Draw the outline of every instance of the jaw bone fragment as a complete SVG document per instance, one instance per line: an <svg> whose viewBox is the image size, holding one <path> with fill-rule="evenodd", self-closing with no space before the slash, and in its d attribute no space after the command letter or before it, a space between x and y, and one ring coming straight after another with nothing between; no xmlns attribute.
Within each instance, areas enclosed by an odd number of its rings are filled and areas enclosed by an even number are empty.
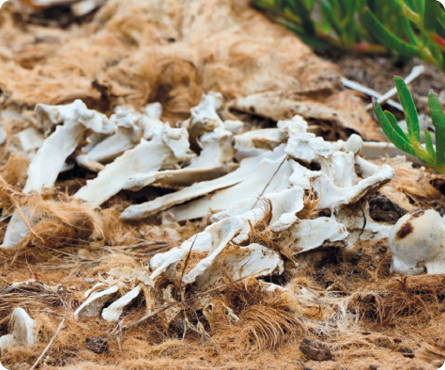
<svg viewBox="0 0 445 370"><path fill-rule="evenodd" d="M274 161L284 156L283 147L279 147L273 152L269 152L257 157L247 158L242 161L240 167L235 171L217 179L200 183L196 183L191 186L170 194L158 198L152 201L128 207L121 215L121 219L133 220L142 219L160 211L165 210L174 206L207 194L216 190L232 186L248 179L256 173L258 167L263 160Z"/></svg>
<svg viewBox="0 0 445 370"><path fill-rule="evenodd" d="M117 321L120 317L125 307L131 304L133 300L137 298L141 291L141 286L138 286L133 289L108 307L102 311L102 318L109 322L113 321Z"/></svg>
<svg viewBox="0 0 445 370"><path fill-rule="evenodd" d="M17 345L21 346L25 346L35 344L37 341L35 322L26 312L23 308L16 308L13 313L11 317L11 324L13 328L13 334L7 335L0 337L0 354L5 350Z"/></svg>
<svg viewBox="0 0 445 370"><path fill-rule="evenodd" d="M118 285L114 285L114 286L102 291L93 292L85 302L76 310L74 314L76 320L93 317L99 316L100 313L104 305L114 297L118 293L119 289Z"/></svg>
<svg viewBox="0 0 445 370"><path fill-rule="evenodd" d="M393 259L391 268L393 272L409 275L417 275L425 272L429 274L440 274L445 273L445 253L443 248L445 239L445 221L435 210L417 209L399 219L392 229L388 239L388 245L392 253Z"/></svg>
<svg viewBox="0 0 445 370"><path fill-rule="evenodd" d="M58 106L36 105L36 115L40 125L48 135L52 128L56 126L55 130L44 142L29 167L26 185L23 191L27 193L34 191L39 191L43 188L51 188L54 184L65 163L66 159L74 152L90 130L97 133L104 134L111 134L115 129L106 116L95 111L89 110L82 101L76 100L73 104ZM29 233L29 229L16 209L8 226L2 247L7 248L15 247L18 242ZM30 217L29 210L24 207L23 213L26 217Z"/></svg>
<svg viewBox="0 0 445 370"><path fill-rule="evenodd" d="M164 164L175 164L186 155L189 148L189 144L187 138L187 131L184 129L173 129L167 124L161 126L155 121L152 122L154 131L152 139L149 141L142 139L141 143L133 149L127 151L113 162L107 165L104 170L100 172L97 178L87 182L87 185L80 189L74 196L87 201L92 208L96 208L111 197L123 189L125 184L128 179L142 173L148 173L159 170Z"/></svg>

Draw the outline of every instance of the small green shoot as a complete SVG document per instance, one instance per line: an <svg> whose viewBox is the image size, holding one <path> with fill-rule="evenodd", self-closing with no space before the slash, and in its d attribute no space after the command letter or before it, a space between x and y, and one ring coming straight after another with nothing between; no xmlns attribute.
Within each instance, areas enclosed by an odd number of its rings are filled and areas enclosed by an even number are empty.
<svg viewBox="0 0 445 370"><path fill-rule="evenodd" d="M428 97L429 105L431 109L431 115L435 129L436 148L434 148L431 135L428 130L424 131L426 147L423 147L420 141L420 129L418 115L411 95L403 79L399 77L394 77L394 81L396 86L400 102L404 110L408 131L407 135L398 124L396 119L393 114L387 111L383 112L381 107L375 98L373 104L377 118L384 132L390 141L399 149L420 159L426 166L430 167L440 173L445 174L445 115L437 95L434 91L430 90Z"/></svg>

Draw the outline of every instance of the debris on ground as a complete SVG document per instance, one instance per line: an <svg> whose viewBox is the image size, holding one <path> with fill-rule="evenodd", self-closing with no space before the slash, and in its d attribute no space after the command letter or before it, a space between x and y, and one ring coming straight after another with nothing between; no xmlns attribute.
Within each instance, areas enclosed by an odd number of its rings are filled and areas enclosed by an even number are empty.
<svg viewBox="0 0 445 370"><path fill-rule="evenodd" d="M425 168L386 142L366 108L367 101L342 87L340 69L320 59L288 31L259 14L244 1L120 1L90 2L96 9L66 26L34 23L31 17L63 7L70 12L87 1L73 1L46 8L43 2L27 1L27 14L9 6L0 14L1 109L0 121L4 134L0 188L2 244L0 251L0 331L1 363L11 369L29 368L37 362L44 369L240 368L303 369L435 369L445 357L443 331L443 293L445 289L440 241L443 226L445 177ZM15 332L26 328L27 340ZM437 237L431 245L431 229Z"/></svg>

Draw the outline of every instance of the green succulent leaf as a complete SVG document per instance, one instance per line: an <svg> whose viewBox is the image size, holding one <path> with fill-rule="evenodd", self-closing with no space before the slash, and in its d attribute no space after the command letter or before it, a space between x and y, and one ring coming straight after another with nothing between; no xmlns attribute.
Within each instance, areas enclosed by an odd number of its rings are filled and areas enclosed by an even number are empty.
<svg viewBox="0 0 445 370"><path fill-rule="evenodd" d="M374 106L375 112L378 119L384 132L391 142L398 148L403 151L412 155L417 156L416 152L410 143L406 141L406 135L400 135L400 130L396 130L393 125L385 114L382 110L378 102L375 100L373 104Z"/></svg>
<svg viewBox="0 0 445 370"><path fill-rule="evenodd" d="M412 144L410 140L400 126L399 126L395 117L391 112L387 111L384 112L386 118L387 118L392 127L397 133L408 145L412 146Z"/></svg>
<svg viewBox="0 0 445 370"><path fill-rule="evenodd" d="M394 81L396 86L400 102L404 110L406 122L407 122L408 132L411 142L420 144L420 129L417 111L410 93L403 79L399 77L394 77Z"/></svg>
<svg viewBox="0 0 445 370"><path fill-rule="evenodd" d="M430 155L434 162L436 162L436 152L434 148L431 135L428 130L425 129L424 133L425 137L426 147L428 154Z"/></svg>
<svg viewBox="0 0 445 370"><path fill-rule="evenodd" d="M377 40L394 52L404 55L409 56L419 56L420 54L419 50L414 46L408 44L388 30L375 16L368 8L365 11L365 15L364 19L367 27L370 32L375 36Z"/></svg>
<svg viewBox="0 0 445 370"><path fill-rule="evenodd" d="M305 4L302 0L285 0L286 6L296 15L301 19L302 26L306 32L310 35L315 35L315 27L311 19L308 9Z"/></svg>
<svg viewBox="0 0 445 370"><path fill-rule="evenodd" d="M443 112L441 104L435 92L431 90L428 95L429 105L431 109L431 116L435 127L436 145L437 158L436 163L437 166L441 166L445 165L445 115Z"/></svg>
<svg viewBox="0 0 445 370"><path fill-rule="evenodd" d="M435 32L436 25L437 21L437 14L438 16L440 10L438 1L433 1L428 0L424 1L425 5L423 23L423 27L424 31L428 34L431 34Z"/></svg>

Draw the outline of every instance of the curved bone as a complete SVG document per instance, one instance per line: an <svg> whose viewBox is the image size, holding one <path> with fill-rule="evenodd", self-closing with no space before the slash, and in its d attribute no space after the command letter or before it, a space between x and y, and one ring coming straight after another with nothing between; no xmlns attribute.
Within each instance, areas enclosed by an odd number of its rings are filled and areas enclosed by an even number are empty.
<svg viewBox="0 0 445 370"><path fill-rule="evenodd" d="M178 191L174 193L159 197L152 201L128 207L121 215L122 219L132 220L142 219L160 211L165 210L174 206L207 194L216 190L232 186L241 182L247 179L255 173L261 161L266 159L275 160L283 156L283 146L272 152L268 152L263 155L256 157L244 159L241 163L240 167L235 171L217 179L200 183L196 183L191 186Z"/></svg>
<svg viewBox="0 0 445 370"><path fill-rule="evenodd" d="M28 172L28 178L23 193L28 193L32 191L39 191L43 188L52 188L67 159L76 149L79 144L83 141L88 130L102 134L110 134L115 130L114 125L109 122L107 117L100 113L88 109L82 101L76 100L73 104L58 106L36 105L36 113L40 126L44 127L47 133L51 132L52 127L56 126L55 130L44 142L29 167ZM2 248L11 248L16 246L19 241L29 233L29 229L16 209L6 232ZM29 211L25 206L21 212L29 219Z"/></svg>
<svg viewBox="0 0 445 370"><path fill-rule="evenodd" d="M169 125L165 124L160 132L155 133L151 141L142 140L140 144L133 149L127 151L113 162L105 167L94 180L87 181L87 185L80 189L74 196L77 198L87 201L92 208L96 208L123 189L128 179L142 173L148 173L159 170L163 165L177 163L186 153L188 149L187 133L185 129L171 129Z"/></svg>
<svg viewBox="0 0 445 370"><path fill-rule="evenodd" d="M148 185L159 187L174 189L180 189L198 182L207 181L220 177L236 169L237 165L232 162L235 153L232 144L232 132L222 129L218 131L204 134L199 141L202 150L199 157L192 159L191 164L187 167L179 170L163 171L146 174L140 174L131 178L125 183L124 188L133 191L137 191Z"/></svg>
<svg viewBox="0 0 445 370"><path fill-rule="evenodd" d="M34 344L38 341L36 333L36 328L35 321L28 315L24 309L20 308L16 308L13 312L10 322L13 329L13 333L9 335L2 336L0 339L0 353L11 348L15 346L26 346Z"/></svg>
<svg viewBox="0 0 445 370"><path fill-rule="evenodd" d="M75 319L77 320L86 318L99 316L100 313L104 305L109 301L117 294L119 290L118 285L115 285L107 289L99 292L93 292L89 297L74 313Z"/></svg>
<svg viewBox="0 0 445 370"><path fill-rule="evenodd" d="M274 160L270 160L266 158L261 161L253 174L240 183L226 189L220 190L185 205L172 208L171 211L175 216L178 221L190 220L204 217L212 211L219 211L227 209L231 205L239 200L247 197L253 198L250 208L254 207L260 197L266 192L271 192L288 187L287 181L291 174L291 168L285 155Z"/></svg>
<svg viewBox="0 0 445 370"><path fill-rule="evenodd" d="M321 217L313 220L302 220L298 222L291 227L286 235L283 235L283 239L280 244L284 247L289 248L293 253L297 254L309 251L321 247L326 242L334 242L344 240L349 234L344 225L337 223L334 219L330 218Z"/></svg>
<svg viewBox="0 0 445 370"><path fill-rule="evenodd" d="M243 247L233 245L215 253L204 259L193 269L183 277L184 284L190 284L194 283L198 288L203 289L211 287L224 275L237 279L249 276L255 276L255 277L272 275L276 274L279 275L284 272L284 265L283 261L278 253L259 244L253 244Z"/></svg>
<svg viewBox="0 0 445 370"><path fill-rule="evenodd" d="M102 318L108 322L120 320L119 319L122 313L125 308L132 303L132 301L138 297L141 291L141 286L137 286L129 292L106 308L102 312Z"/></svg>

